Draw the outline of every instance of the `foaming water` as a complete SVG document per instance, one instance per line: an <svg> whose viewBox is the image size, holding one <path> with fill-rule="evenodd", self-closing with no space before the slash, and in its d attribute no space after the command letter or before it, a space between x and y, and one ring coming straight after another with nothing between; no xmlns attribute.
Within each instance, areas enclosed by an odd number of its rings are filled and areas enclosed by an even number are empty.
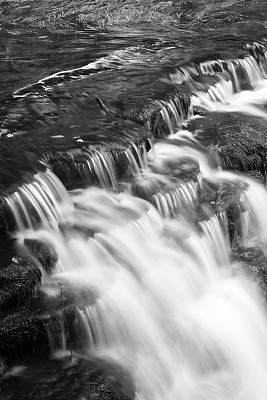
<svg viewBox="0 0 267 400"><path fill-rule="evenodd" d="M45 213L47 223L33 224L20 232L24 239L40 241L53 248L60 258L51 278L51 282L65 282L71 287L77 300L77 310L83 341L83 356L88 357L98 357L120 365L130 374L135 385L137 399L144 400L154 399L209 400L266 400L267 384L265 373L267 366L267 352L266 348L267 328L265 316L254 288L243 274L231 264L226 230L225 214L214 215L211 211L208 218L193 223L186 213L174 217L169 214L160 213L147 201L125 192L117 194L98 188L77 190L69 194L63 188L57 200L58 207L64 211L69 204L68 212L60 212L58 220ZM203 178L222 180L243 179L235 175L213 170L201 152L193 148L191 159L198 164ZM171 179L164 175L164 162L169 153L169 159L175 159L176 145L171 141L155 146L156 162L161 172L163 181ZM258 221L250 194L254 189L254 181L245 179L249 192L243 196L248 202L253 222ZM52 173L48 172L36 178L41 187L47 180L47 173L51 180L47 191L55 193L54 180ZM256 235L262 231L255 223L253 229ZM190 149L185 147L180 152L190 156ZM177 151L176 160L182 155Z"/></svg>
<svg viewBox="0 0 267 400"><path fill-rule="evenodd" d="M207 93L200 92L191 98L193 105L202 107L211 112L213 111L232 112L238 112L256 117L262 118L263 120L267 120L267 113L262 106L266 105L267 91L267 85L266 80L262 81L262 87L254 90L255 91L246 90L239 93L234 93L233 86L231 81L225 81L222 77L220 82L209 89Z"/></svg>
<svg viewBox="0 0 267 400"><path fill-rule="evenodd" d="M214 212L210 204L203 205L201 196L207 183L218 184L230 182L237 186L242 183L238 196L233 199L239 205L242 223L241 232L243 245L257 243L266 249L266 190L254 181L244 176L222 171L211 163L189 131L174 132L181 127L181 111L174 100L160 103L161 115L171 135L167 140L154 144L147 157L145 145L132 145L125 153L132 179L122 187L126 190L116 194L117 182L113 163L102 152L95 152L86 172L95 174L102 189L94 187L67 192L59 180L48 170L35 176L32 182L25 184L6 200L16 220L20 243L26 240L35 240L49 246L58 256L58 262L51 276L43 282L43 290L47 297L57 295L52 289L57 284L66 284L75 295L77 316L82 337L81 352L84 357L98 357L120 365L129 373L135 386L137 400L265 400L267 395L267 350L266 346L267 330L266 318L258 291L237 265L232 265L228 237L226 211ZM196 93L199 103L207 109L216 110L217 104L230 110L236 100L240 109L245 110L240 97L245 96L239 74L240 70L251 85L249 93L262 99L256 104L264 104L265 82L262 68L252 56L238 62L230 61L226 63L202 64L199 68L203 74L218 75L217 84L205 93ZM52 352L66 354L67 343L64 328L64 319L61 315L56 333L52 322L47 324ZM181 177L181 165L193 169L192 180L184 181ZM257 110L259 116L265 112L251 104L251 100L246 111Z"/></svg>
<svg viewBox="0 0 267 400"><path fill-rule="evenodd" d="M199 106L209 111L239 112L261 118L266 120L267 114L263 107L266 103L267 94L266 71L266 65L260 61L255 59L253 55L243 59L223 62L216 61L215 67L208 63L200 66L200 69L203 74L216 75L217 82L213 85L208 86L206 92L193 87L192 91L194 94L192 98L192 105ZM217 65L219 65L219 71L214 72Z"/></svg>
<svg viewBox="0 0 267 400"><path fill-rule="evenodd" d="M212 168L210 162L205 155L202 150L189 146L186 142L184 145L180 145L176 146L174 142L175 138L171 136L171 140L157 143L154 147L155 159L153 160L154 168L160 173L164 173L164 169L166 168L166 164L172 161L176 161L185 159L189 158L192 162L196 162L199 166L200 174L203 176L209 176L212 172Z"/></svg>
<svg viewBox="0 0 267 400"><path fill-rule="evenodd" d="M85 289L94 295L95 301L85 306L78 306L77 310L85 338L84 352L119 364L130 373L136 386L136 398L141 399L210 399L264 399L267 392L265 373L267 365L267 356L265 348L267 329L263 313L253 295L248 281L241 275L233 274L228 254L229 250L221 226L221 221L215 216L201 223L198 230L183 219L173 220L162 218L149 203L126 194L115 195L96 189L89 189L74 194L75 209L65 222L68 227L62 230L39 230L27 233L26 238L41 240L54 247L59 257L63 272L55 272L54 279L62 279L70 284L84 303ZM89 237L85 230L96 233Z"/></svg>
<svg viewBox="0 0 267 400"><path fill-rule="evenodd" d="M267 254L267 234L266 230L267 222L267 192L263 185L244 175L238 175L234 173L226 171L220 171L215 174L215 177L220 179L227 180L234 182L238 182L239 179L247 185L246 189L241 193L240 204L244 210L241 216L241 223L243 246L260 246L265 254Z"/></svg>
<svg viewBox="0 0 267 400"><path fill-rule="evenodd" d="M220 59L203 62L196 66L184 67L178 68L175 73L171 73L169 77L170 81L178 85L185 84L192 94L192 106L197 106L209 111L239 112L258 117L266 120L267 116L266 111L261 107L266 104L267 92L266 76L267 76L266 64L267 56L266 48L262 45L257 43L247 44L247 49L251 55L239 59L221 60Z"/></svg>

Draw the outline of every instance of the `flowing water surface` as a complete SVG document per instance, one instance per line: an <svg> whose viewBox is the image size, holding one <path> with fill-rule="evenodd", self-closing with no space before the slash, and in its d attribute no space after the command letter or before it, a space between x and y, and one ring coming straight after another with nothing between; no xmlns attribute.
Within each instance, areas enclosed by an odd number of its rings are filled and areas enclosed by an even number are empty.
<svg viewBox="0 0 267 400"><path fill-rule="evenodd" d="M266 256L267 240L267 196L265 185L247 174L223 170L213 142L218 132L203 129L203 124L219 126L232 118L244 123L249 120L267 130L267 68L266 31L267 9L265 3L256 2L250 11L244 1L233 2L233 11L210 11L210 21L202 14L194 24L184 22L173 27L143 26L106 32L78 31L53 34L41 30L17 32L9 27L3 29L1 60L3 83L1 87L1 133L3 173L0 181L5 201L16 222L15 236L20 250L31 258L30 242L44 243L58 258L56 265L49 273L38 263L42 273L42 283L38 291L53 360L40 352L34 357L20 359L20 366L6 371L1 381L6 399L81 399L105 397L100 390L102 373L112 382L117 379L122 398L135 398L141 400L265 400L267 395L267 331L266 306L259 288L238 263L233 262L231 252L233 238L229 232L229 204L235 204L239 217L234 237L245 249L257 246ZM144 112L140 121L130 116L148 105L159 112L161 124ZM58 312L57 330L50 319L50 311L63 297L67 301ZM73 307L73 322L67 324L64 314L69 301ZM79 338L71 344L67 325L73 325ZM219 195L216 201L205 201L211 188ZM109 398L116 398L115 390L111 383ZM91 386L84 383L84 374L91 379ZM188 102L181 97L181 92L187 96Z"/></svg>

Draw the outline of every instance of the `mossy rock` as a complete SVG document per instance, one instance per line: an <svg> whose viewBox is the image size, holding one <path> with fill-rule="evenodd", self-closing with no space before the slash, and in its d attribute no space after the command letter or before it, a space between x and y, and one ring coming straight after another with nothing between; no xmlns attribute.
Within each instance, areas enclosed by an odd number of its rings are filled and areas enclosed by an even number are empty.
<svg viewBox="0 0 267 400"><path fill-rule="evenodd" d="M192 129L195 133L197 139L205 146L209 146L212 152L219 155L223 169L243 172L256 176L261 179L266 173L267 147L267 129L261 122L254 118L245 115L225 113L208 113L203 117L195 120L189 123L188 130Z"/></svg>

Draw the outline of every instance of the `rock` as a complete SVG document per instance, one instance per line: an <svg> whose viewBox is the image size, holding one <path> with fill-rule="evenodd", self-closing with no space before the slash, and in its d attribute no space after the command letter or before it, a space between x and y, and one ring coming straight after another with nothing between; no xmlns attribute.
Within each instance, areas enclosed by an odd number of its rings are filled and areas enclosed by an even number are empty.
<svg viewBox="0 0 267 400"><path fill-rule="evenodd" d="M42 337L44 334L44 330L41 322L38 316L38 310L33 308L32 300L32 296L35 289L40 283L41 275L40 271L35 265L28 263L21 258L15 256L13 251L13 257L11 262L5 265L3 263L0 268L0 354L3 356L13 357L15 355L20 353L24 347L28 348L29 345L31 349L33 344L40 332Z"/></svg>
<svg viewBox="0 0 267 400"><path fill-rule="evenodd" d="M50 274L58 260L58 257L53 250L54 249L49 248L44 244L36 241L26 240L25 239L25 244L26 248L30 251L31 255L39 262L44 270L49 274ZM25 257L27 257L28 253L27 254L26 252Z"/></svg>
<svg viewBox="0 0 267 400"><path fill-rule="evenodd" d="M263 300L266 306L267 302L267 259L260 248L256 247L248 247L248 248L241 246L236 242L232 245L232 254L233 260L239 262L243 270L251 279L254 284L260 288Z"/></svg>
<svg viewBox="0 0 267 400"><path fill-rule="evenodd" d="M33 308L31 302L28 300L23 306L19 305L10 309L10 308L0 314L0 354L8 360L15 358L23 352L33 352L34 350L35 343L47 343L47 338L43 324L38 315L38 310Z"/></svg>
<svg viewBox="0 0 267 400"><path fill-rule="evenodd" d="M6 309L12 306L20 304L26 302L31 298L36 285L40 283L41 275L40 271L35 265L27 263L26 261L14 257L10 265L0 268L0 310Z"/></svg>
<svg viewBox="0 0 267 400"><path fill-rule="evenodd" d="M211 114L206 114L203 118L194 120L189 123L188 129L194 131L197 139L205 146L209 146L212 152L217 151L221 159L221 164L223 169L244 172L252 175L256 175L261 179L265 176L266 172L267 146L267 130L259 121L248 116L238 114L222 113L213 113Z"/></svg>
<svg viewBox="0 0 267 400"><path fill-rule="evenodd" d="M42 319L40 317L42 306L40 299L37 298L37 290L40 285L41 279L41 273L38 267L25 259L18 255L16 250L13 245L13 241L7 238L5 244L5 252L1 251L0 258L1 263L0 268L0 354L9 360L21 353L27 351L33 351L34 344L47 343L47 337ZM34 254L38 254L38 260L47 271L50 271L56 260L55 255L37 243L30 243Z"/></svg>

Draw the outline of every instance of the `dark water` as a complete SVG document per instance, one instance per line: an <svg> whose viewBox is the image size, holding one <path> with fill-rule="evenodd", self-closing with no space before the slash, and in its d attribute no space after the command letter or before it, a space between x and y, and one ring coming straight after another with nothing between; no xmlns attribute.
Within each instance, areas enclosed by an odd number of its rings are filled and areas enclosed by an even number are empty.
<svg viewBox="0 0 267 400"><path fill-rule="evenodd" d="M134 122L122 120L124 109L128 107L134 110L152 100L159 100L175 89L165 80L178 67L193 65L206 60L239 58L247 54L246 43L256 42L267 44L267 1L232 1L228 7L224 7L224 2L218 2L206 10L199 10L196 19L181 18L181 22L170 26L143 25L99 31L94 30L50 32L44 29L34 29L18 26L2 26L0 32L0 145L1 187L5 192L10 184L21 184L26 174L34 172L43 156L50 151L68 151L82 148L76 138L85 137L89 145L105 145L125 148L128 142L149 135L137 128ZM48 354L21 360L22 367L14 376L6 374L0 384L5 399L69 399L126 398L132 396L131 389L125 389L115 374L96 366L88 365L86 361L72 360L50 360ZM54 74L79 68L104 58L99 64L93 65L83 74L74 71L60 74L45 81L41 80ZM106 116L96 99L98 95L112 113ZM101 383L107 386L108 394L100 393ZM219 122L226 117L218 117ZM116 392L122 393L120 398Z"/></svg>
<svg viewBox="0 0 267 400"><path fill-rule="evenodd" d="M55 72L66 69L77 68L106 55L115 50L124 49L130 46L138 47L133 52L148 51L147 61L151 59L158 64L159 61L165 65L179 65L210 58L236 57L242 52L242 48L247 42L265 40L266 23L266 2L253 1L216 1L203 9L199 9L191 20L181 16L180 21L172 26L166 26L151 24L142 24L123 28L98 31L90 29L82 31L76 30L63 30L52 33L44 29L31 29L26 26L2 26L0 33L1 86L0 93L9 93L25 85L36 81Z"/></svg>

